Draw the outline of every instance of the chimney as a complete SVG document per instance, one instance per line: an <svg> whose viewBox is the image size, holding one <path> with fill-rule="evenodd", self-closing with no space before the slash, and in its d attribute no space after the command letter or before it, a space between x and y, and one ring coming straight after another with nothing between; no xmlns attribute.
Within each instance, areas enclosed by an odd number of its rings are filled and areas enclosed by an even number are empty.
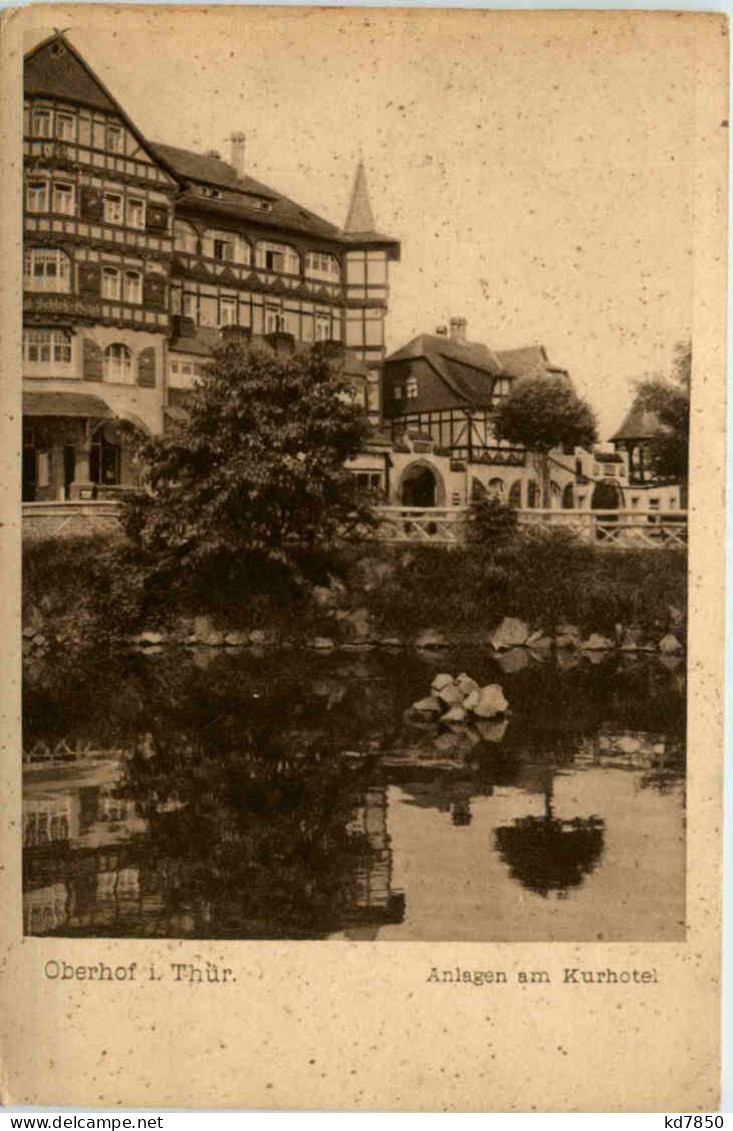
<svg viewBox="0 0 733 1131"><path fill-rule="evenodd" d="M245 175L245 148L246 138L244 133L240 131L232 132L230 139L231 143L231 164L241 178Z"/></svg>
<svg viewBox="0 0 733 1131"><path fill-rule="evenodd" d="M450 339L457 344L465 344L467 335L467 321L465 317L452 317L450 320Z"/></svg>

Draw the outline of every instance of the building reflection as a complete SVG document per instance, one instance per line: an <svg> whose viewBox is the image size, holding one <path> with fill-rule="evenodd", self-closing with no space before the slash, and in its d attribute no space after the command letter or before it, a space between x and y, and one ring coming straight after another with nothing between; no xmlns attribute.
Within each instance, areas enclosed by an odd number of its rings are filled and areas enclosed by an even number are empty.
<svg viewBox="0 0 733 1131"><path fill-rule="evenodd" d="M275 932L274 921L291 896L290 881L300 885L299 897L318 906L322 845L310 865L299 845L301 860L291 860L275 820L265 832L245 809L243 829L228 827L223 813L221 844L207 843L211 862L237 847L229 876L207 877L201 849L190 836L192 806L168 800L158 804L156 813L142 816L143 804L125 794L123 764L108 763L104 780L80 785L78 770L69 785L62 771L37 785L31 774L26 777L23 813L24 869L24 929L26 934L125 934L178 937L224 934L239 937ZM405 912L405 894L393 889L386 784L367 784L349 788L343 809L342 841L337 880L337 918L324 914L322 929L316 921L300 928L304 937L320 937L341 929L354 938L375 936L382 924L402 922ZM178 818L184 826L183 849L177 856L170 849L179 842L173 829ZM202 813L200 835L211 838L211 829ZM278 891L278 875L286 892Z"/></svg>

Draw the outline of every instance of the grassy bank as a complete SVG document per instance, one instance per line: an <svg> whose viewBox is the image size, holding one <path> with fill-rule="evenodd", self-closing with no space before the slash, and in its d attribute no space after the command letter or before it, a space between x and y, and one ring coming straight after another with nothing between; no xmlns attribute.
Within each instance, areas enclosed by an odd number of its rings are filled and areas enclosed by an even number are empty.
<svg viewBox="0 0 733 1131"><path fill-rule="evenodd" d="M615 551L587 544L561 531L519 534L490 551L476 545L458 549L428 546L398 547L365 544L303 559L301 583L243 561L210 571L209 576L160 575L120 537L28 542L24 548L23 620L56 642L97 643L129 636L146 628L173 629L199 616L226 631L264 630L279 640L325 636L335 639L395 637L407 642L430 630L452 639L488 635L504 616L519 617L533 627L552 634L561 624L576 624L583 633L599 632L613 637L618 625L654 642L670 630L683 637L686 614L686 554L681 550Z"/></svg>

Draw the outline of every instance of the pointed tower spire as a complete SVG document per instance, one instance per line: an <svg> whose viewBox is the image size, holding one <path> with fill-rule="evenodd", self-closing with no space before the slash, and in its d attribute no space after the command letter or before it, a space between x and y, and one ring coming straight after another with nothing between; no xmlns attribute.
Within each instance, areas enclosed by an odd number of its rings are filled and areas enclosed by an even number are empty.
<svg viewBox="0 0 733 1131"><path fill-rule="evenodd" d="M370 233L375 231L375 225L371 207L363 157L360 155L353 186L349 208L344 231L351 234L364 233Z"/></svg>

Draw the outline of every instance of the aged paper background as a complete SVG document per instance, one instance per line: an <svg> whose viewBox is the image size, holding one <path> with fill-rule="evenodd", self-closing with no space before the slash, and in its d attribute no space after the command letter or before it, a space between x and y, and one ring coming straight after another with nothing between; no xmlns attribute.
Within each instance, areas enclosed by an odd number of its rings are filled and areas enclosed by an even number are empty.
<svg viewBox="0 0 733 1131"><path fill-rule="evenodd" d="M727 26L724 17L700 13L472 12L428 10L186 9L41 6L2 14L3 207L2 211L3 347L2 604L5 652L2 710L2 782L6 806L2 850L2 1095L5 1103L264 1108L571 1111L713 1110L717 1104L719 1067L719 944L721 867L725 378ZM84 28L85 42L114 28L123 54L128 28L150 34L150 53L137 58L137 100L156 96L156 50L182 61L174 98L180 114L195 113L186 82L187 66L211 68L214 98L216 60L204 50L206 42L256 37L271 45L274 68L285 41L341 62L344 72L378 64L386 73L418 58L428 70L446 56L485 52L500 40L504 51L535 53L540 67L543 43L564 43L568 82L593 75L595 39L602 30L604 50L645 50L651 67L664 51L679 51L694 92L694 151L687 154L694 183L692 336L694 340L690 582L687 942L662 944L256 943L22 938L20 887L19 589L20 123L22 58L27 33L52 28ZM71 963L218 962L234 969L236 985L197 986L147 982L95 985L47 981L42 968L50 957ZM550 971L552 985L483 987L425 984L432 965L492 969ZM562 971L567 966L657 969L658 983L640 986L563 986ZM399 178L399 163L385 138L381 174ZM438 99L422 108L442 128ZM124 87L111 83L114 94L130 109ZM610 136L607 161L613 165L615 139ZM355 123L344 122L344 149ZM268 152L268 137L259 137L258 150ZM276 184L277 157L269 157Z"/></svg>

